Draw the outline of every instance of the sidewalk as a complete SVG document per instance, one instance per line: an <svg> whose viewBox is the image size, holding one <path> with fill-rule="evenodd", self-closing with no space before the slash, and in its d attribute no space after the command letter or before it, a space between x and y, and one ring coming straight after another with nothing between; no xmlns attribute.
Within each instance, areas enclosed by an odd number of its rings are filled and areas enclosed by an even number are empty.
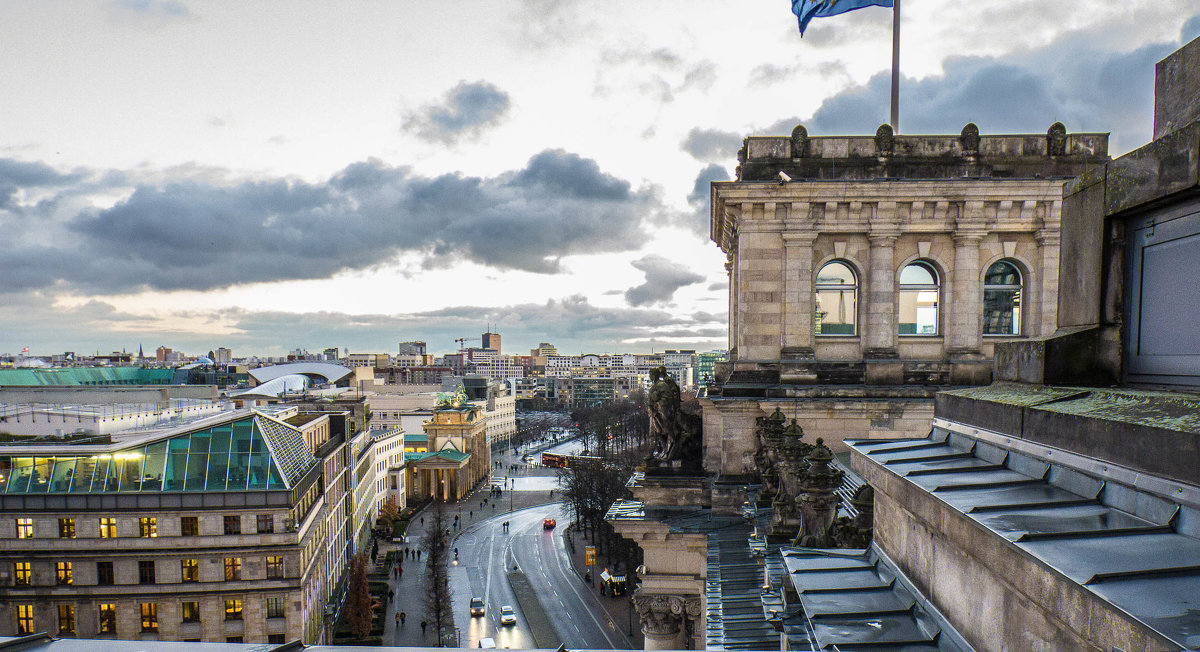
<svg viewBox="0 0 1200 652"><path fill-rule="evenodd" d="M402 563L403 573L398 579L389 573L389 586L395 593L395 598L389 606L390 614L385 620L383 642L385 646L432 647L437 645L435 626L430 622L424 635L420 626L422 619L428 620L424 607L426 559L423 551L421 561L415 560L415 551L422 546L432 519L428 516L429 507L413 516L407 532L408 544L381 542L379 552L381 558L390 550L399 550L401 555L406 547L410 550L410 557ZM501 498L490 498L490 483L484 483L457 503L444 505L446 523L453 524L455 516L459 517L458 527L451 526L452 537L456 538L464 529L477 522L509 513L510 500L513 511L553 501L548 490L504 490ZM455 604L453 614L456 622L464 618L466 606ZM406 613L405 624L398 626L394 616L399 610ZM512 477L521 478L524 474L518 473Z"/></svg>
<svg viewBox="0 0 1200 652"><path fill-rule="evenodd" d="M591 570L592 582L590 588L613 621L632 642L632 649L639 650L644 648L644 638L641 628L640 618L636 609L632 607L633 586L629 587L627 595L617 598L600 594L600 572L606 568L613 573L613 561L606 555L597 555L596 566L590 567L584 566L585 556L585 547L592 544L577 531L568 531L574 543L574 552L569 545L567 551L571 558L572 566L578 574L582 584L587 585L583 580L585 571ZM620 572L626 572L624 568Z"/></svg>

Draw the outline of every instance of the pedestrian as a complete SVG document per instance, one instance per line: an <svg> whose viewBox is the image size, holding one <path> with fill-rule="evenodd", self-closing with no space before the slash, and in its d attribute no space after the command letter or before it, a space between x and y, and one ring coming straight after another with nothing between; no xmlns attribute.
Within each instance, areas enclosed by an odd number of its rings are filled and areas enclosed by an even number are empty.
<svg viewBox="0 0 1200 652"><path fill-rule="evenodd" d="M404 569L400 568L398 570L398 576L397 574L398 579L402 579L403 574L403 570Z"/></svg>
<svg viewBox="0 0 1200 652"><path fill-rule="evenodd" d="M416 553L416 557L418 561L421 559L421 550L419 549L417 549Z"/></svg>
<svg viewBox="0 0 1200 652"><path fill-rule="evenodd" d="M473 510L469 510L469 517L473 518Z"/></svg>
<svg viewBox="0 0 1200 652"><path fill-rule="evenodd" d="M394 591L393 589L389 589L388 594L388 598L389 602L393 600L394 598Z"/></svg>
<svg viewBox="0 0 1200 652"><path fill-rule="evenodd" d="M402 611L399 614L399 619L402 626L405 624L406 618L406 613Z"/></svg>
<svg viewBox="0 0 1200 652"><path fill-rule="evenodd" d="M401 623L401 613L403 612L397 612L395 616L395 620L398 627Z"/></svg>
<svg viewBox="0 0 1200 652"><path fill-rule="evenodd" d="M420 522L423 527L424 521L423 515L420 519Z"/></svg>

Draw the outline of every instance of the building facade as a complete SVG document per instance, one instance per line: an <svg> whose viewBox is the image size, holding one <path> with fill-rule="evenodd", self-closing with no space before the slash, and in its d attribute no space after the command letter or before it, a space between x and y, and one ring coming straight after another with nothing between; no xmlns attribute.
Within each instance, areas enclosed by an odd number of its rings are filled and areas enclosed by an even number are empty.
<svg viewBox="0 0 1200 652"><path fill-rule="evenodd" d="M739 175L736 181L712 183L711 236L727 255L729 279L729 358L715 373L722 387L709 389L704 412L708 468L730 474L746 473L755 449L753 419L779 408L838 452L846 435L875 437L920 436L928 431L936 388L990 383L994 343L1049 334L1055 327L1062 187L1067 180L1107 161L1107 134L1068 134L1058 122L1044 135L981 136L973 123L956 136L899 136L883 125L875 137L810 137L801 125L788 137L750 137L739 154Z"/></svg>

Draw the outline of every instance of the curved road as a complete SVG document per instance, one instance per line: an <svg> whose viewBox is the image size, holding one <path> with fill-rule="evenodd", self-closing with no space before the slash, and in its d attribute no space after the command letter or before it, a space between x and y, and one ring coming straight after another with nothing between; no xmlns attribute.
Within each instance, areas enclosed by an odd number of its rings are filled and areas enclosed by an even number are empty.
<svg viewBox="0 0 1200 652"><path fill-rule="evenodd" d="M562 505L553 504L528 508L480 522L468 528L454 541L460 552L459 566L452 570L452 588L457 616L465 647L476 648L481 638L492 637L500 648L537 648L526 618L509 584L506 573L516 565L525 573L548 619L555 629L559 640L569 648L612 649L632 649L632 644L625 632L608 618L593 591L571 567L561 529L543 530L543 518L552 517L565 527L568 517ZM487 609L485 617L469 617L467 604L471 596L484 596ZM500 605L511 605L517 613L517 625L499 626ZM506 519L511 525L506 533L502 524Z"/></svg>

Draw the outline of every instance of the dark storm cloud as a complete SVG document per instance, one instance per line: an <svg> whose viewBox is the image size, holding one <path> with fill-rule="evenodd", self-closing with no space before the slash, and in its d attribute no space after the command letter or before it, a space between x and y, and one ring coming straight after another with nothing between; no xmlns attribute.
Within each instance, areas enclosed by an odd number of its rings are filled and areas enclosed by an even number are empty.
<svg viewBox="0 0 1200 652"><path fill-rule="evenodd" d="M673 262L661 256L651 254L631 263L637 269L643 272L646 280L643 284L629 289L625 292L626 301L632 306L642 306L657 303L667 303L671 301L675 292L680 288L704 281L704 276L693 271L685 265Z"/></svg>
<svg viewBox="0 0 1200 652"><path fill-rule="evenodd" d="M742 138L738 133L713 129L691 128L681 145L682 149L696 159L701 161L724 160L732 160L741 144Z"/></svg>
<svg viewBox="0 0 1200 652"><path fill-rule="evenodd" d="M1070 31L1042 48L1000 57L961 57L945 60L941 76L901 81L900 126L903 133L956 133L968 122L975 122L984 133L1042 133L1055 121L1062 121L1070 131L1107 131L1113 134L1109 152L1119 153L1149 140L1152 122L1154 63L1179 46L1175 43L1155 43L1127 52L1105 51L1093 34ZM853 87L826 99L806 124L811 135L871 133L888 119L890 73L880 72L864 85Z"/></svg>
<svg viewBox="0 0 1200 652"><path fill-rule="evenodd" d="M709 233L710 211L710 182L715 181L730 181L730 176L723 166L716 164L711 164L701 170L696 177L693 188L687 198L691 211L686 214L686 220L683 225L691 231L705 237Z"/></svg>
<svg viewBox="0 0 1200 652"><path fill-rule="evenodd" d="M39 227L22 240L8 242L8 254L0 259L1 292L52 287L55 283L88 290L120 292L142 288L207 290L239 283L325 278L341 270L363 269L391 261L401 253L420 253L426 266L447 267L466 260L497 268L555 274L562 256L582 252L610 252L636 249L646 237L641 225L660 210L650 191L632 189L629 183L601 171L595 162L558 149L536 154L523 169L488 178L450 174L425 178L375 160L352 164L323 183L308 183L284 178L225 184L204 177L139 185L128 197L105 209L87 207L50 220L49 208L37 213ZM0 161L0 171L11 170L6 179L19 188L64 180L50 169ZM0 210L0 224L31 222L30 209Z"/></svg>
<svg viewBox="0 0 1200 652"><path fill-rule="evenodd" d="M479 135L484 128L496 125L510 109L511 103L509 95L494 85L484 81L468 83L463 81L447 92L440 102L427 105L407 117L405 128L426 141L453 144L465 138Z"/></svg>
<svg viewBox="0 0 1200 652"><path fill-rule="evenodd" d="M79 172L61 173L47 165L39 162L27 162L8 159L0 159L0 210L12 207L17 192L22 189L30 190L62 187L80 181L85 175Z"/></svg>

